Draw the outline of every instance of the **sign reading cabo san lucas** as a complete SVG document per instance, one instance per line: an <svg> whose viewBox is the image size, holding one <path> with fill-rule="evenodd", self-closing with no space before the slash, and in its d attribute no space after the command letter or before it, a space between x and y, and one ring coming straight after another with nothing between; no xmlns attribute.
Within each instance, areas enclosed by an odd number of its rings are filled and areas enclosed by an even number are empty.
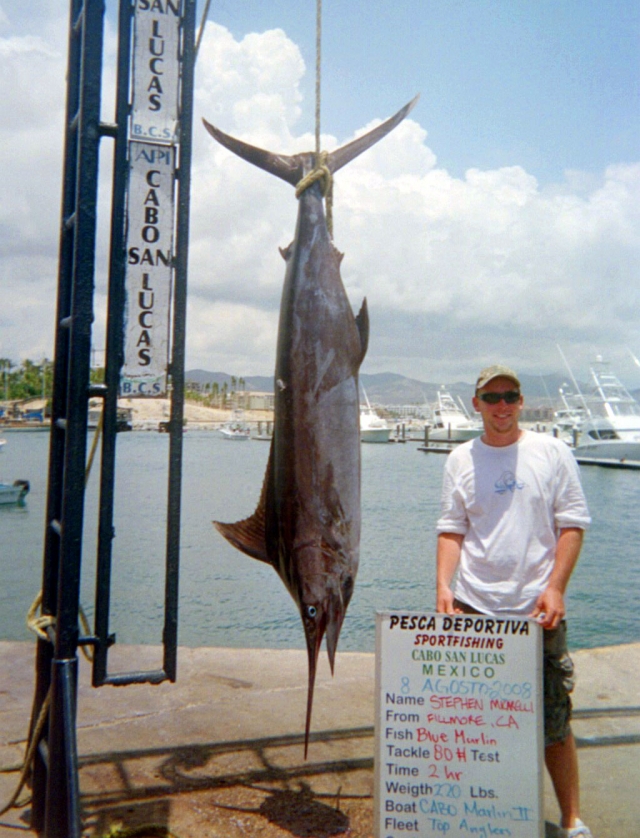
<svg viewBox="0 0 640 838"><path fill-rule="evenodd" d="M376 614L376 664L375 834L377 838L400 838L438 836L461 838L500 836L507 838L540 838L544 826L542 816L542 723L541 626L527 618L389 612Z"/></svg>
<svg viewBox="0 0 640 838"><path fill-rule="evenodd" d="M132 66L132 112L129 130L129 175L127 209L126 319L124 357L120 389L122 396L158 396L166 394L173 269L173 243L175 218L176 151L180 142L179 105L181 64L179 51L182 14L182 0L137 0L134 18L134 44Z"/></svg>
<svg viewBox="0 0 640 838"><path fill-rule="evenodd" d="M165 391L164 384L169 346L169 318L172 282L172 257L174 214L173 192L175 178L174 147L135 142L130 144L130 164L128 198L127 275L127 318L125 336L126 376L121 383L121 394L156 396Z"/></svg>

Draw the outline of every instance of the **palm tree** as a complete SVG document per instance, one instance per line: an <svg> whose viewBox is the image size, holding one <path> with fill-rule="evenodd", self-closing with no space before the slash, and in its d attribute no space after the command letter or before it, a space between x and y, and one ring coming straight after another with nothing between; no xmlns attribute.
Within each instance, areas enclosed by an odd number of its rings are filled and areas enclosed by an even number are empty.
<svg viewBox="0 0 640 838"><path fill-rule="evenodd" d="M2 372L4 377L4 400L7 401L8 399L8 379L7 374L12 370L13 364L11 360L7 358L0 358L0 372Z"/></svg>

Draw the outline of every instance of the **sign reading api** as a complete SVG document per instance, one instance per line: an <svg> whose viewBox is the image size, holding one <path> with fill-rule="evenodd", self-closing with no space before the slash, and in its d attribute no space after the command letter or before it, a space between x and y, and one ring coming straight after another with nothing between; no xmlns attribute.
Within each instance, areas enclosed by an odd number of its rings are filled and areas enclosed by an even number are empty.
<svg viewBox="0 0 640 838"><path fill-rule="evenodd" d="M535 621L524 618L389 612L377 614L376 674L375 833L378 838L406 838L410 836L504 836L508 838L540 838L544 826L542 816L542 629Z"/></svg>

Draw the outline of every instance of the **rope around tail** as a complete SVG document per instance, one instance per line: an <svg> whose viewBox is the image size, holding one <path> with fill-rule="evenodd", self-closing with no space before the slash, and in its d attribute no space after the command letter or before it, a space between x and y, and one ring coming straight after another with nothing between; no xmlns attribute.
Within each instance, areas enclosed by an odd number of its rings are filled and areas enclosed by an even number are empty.
<svg viewBox="0 0 640 838"><path fill-rule="evenodd" d="M327 165L328 156L328 152L324 151L316 155L316 167L299 181L296 187L296 198L300 198L303 192L315 183L320 181L321 191L324 198L325 198L327 225L330 234L333 238L333 176Z"/></svg>

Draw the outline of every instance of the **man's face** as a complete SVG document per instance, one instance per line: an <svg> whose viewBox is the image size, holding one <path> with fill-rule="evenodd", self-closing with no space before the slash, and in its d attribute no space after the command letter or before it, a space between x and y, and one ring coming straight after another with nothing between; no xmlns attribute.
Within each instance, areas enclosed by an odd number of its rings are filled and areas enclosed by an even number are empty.
<svg viewBox="0 0 640 838"><path fill-rule="evenodd" d="M486 443L497 445L506 445L517 440L519 436L518 420L523 406L523 397L519 394L519 389L511 379L504 377L497 377L491 381L479 391L473 399L474 408L481 414L485 431ZM512 403L507 403L504 399L500 399L496 404L492 404L481 398L486 394L502 395L518 393L517 399ZM509 395L510 399L515 397Z"/></svg>

